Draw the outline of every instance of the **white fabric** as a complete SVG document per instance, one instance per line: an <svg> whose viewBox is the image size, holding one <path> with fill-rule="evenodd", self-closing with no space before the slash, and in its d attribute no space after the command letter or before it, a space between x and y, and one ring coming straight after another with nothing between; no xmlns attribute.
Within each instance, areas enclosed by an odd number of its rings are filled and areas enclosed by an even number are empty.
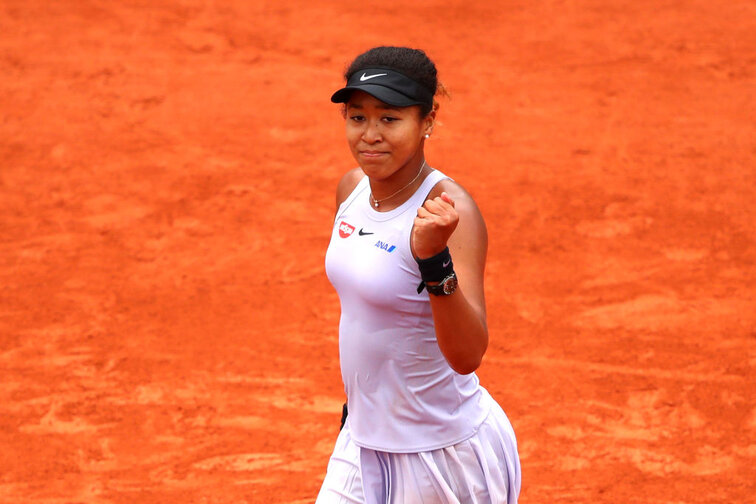
<svg viewBox="0 0 756 504"><path fill-rule="evenodd" d="M338 211L326 257L326 273L337 291L341 304L339 339L341 369L349 410L348 421L352 441L360 447L396 453L422 452L453 445L470 437L487 416L490 406L475 374L461 375L452 370L440 350L436 339L428 292L416 292L421 279L410 248L410 235L416 213L433 187L447 176L435 170L429 174L415 193L402 206L387 212L378 212L370 205L368 177L363 178Z"/></svg>
<svg viewBox="0 0 756 504"><path fill-rule="evenodd" d="M316 504L516 504L521 480L515 435L505 413L481 385L475 374L461 375L451 369L437 345L428 292L416 293L420 278L418 268L410 250L410 233L416 213L433 187L446 175L433 170L407 202L390 212L377 212L369 203L370 187L366 176L338 210L326 259L326 273L339 294L341 305L339 340L341 370L350 413L338 439Z"/></svg>
<svg viewBox="0 0 756 504"><path fill-rule="evenodd" d="M487 401L492 401L491 413L472 437L449 447L418 453L390 453L358 447L353 441L348 425L341 431L327 469L327 474L315 504L516 504L522 482L514 432L503 410L486 393Z"/></svg>

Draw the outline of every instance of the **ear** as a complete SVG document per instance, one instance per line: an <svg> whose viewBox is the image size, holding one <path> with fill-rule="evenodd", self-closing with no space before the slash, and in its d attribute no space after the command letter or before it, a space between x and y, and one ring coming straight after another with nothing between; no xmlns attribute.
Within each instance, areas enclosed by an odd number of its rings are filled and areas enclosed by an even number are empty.
<svg viewBox="0 0 756 504"><path fill-rule="evenodd" d="M438 107L438 103L434 101L434 105L432 110L429 113L424 119L424 129L423 134L428 135L432 134L433 127L435 126L436 118L436 114Z"/></svg>

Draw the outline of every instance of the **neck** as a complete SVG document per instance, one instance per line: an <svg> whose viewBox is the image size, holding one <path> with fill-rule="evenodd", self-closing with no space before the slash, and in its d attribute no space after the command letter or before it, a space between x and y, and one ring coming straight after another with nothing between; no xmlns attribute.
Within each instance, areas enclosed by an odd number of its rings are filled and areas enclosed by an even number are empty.
<svg viewBox="0 0 756 504"><path fill-rule="evenodd" d="M416 172L409 181L401 181L403 183L394 185L391 189L376 195L373 189L373 181L370 182L371 189L370 200L373 207L377 209L385 202L393 207L397 205L399 201L403 201L402 196L406 196L406 194L411 193L410 188L419 178L424 169L427 164L424 159L423 160Z"/></svg>

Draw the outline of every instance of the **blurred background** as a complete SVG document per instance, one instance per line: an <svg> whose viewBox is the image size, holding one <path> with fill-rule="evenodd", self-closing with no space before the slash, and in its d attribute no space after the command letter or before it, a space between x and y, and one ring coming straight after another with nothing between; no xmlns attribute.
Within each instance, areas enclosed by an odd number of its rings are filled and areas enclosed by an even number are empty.
<svg viewBox="0 0 756 504"><path fill-rule="evenodd" d="M429 163L452 176L473 194L487 221L490 241L486 285L491 343L478 376L509 416L517 434L523 470L522 502L755 502L756 404L753 391L756 362L756 98L756 6L754 2L583 0L468 2L453 0L383 1L78 1L0 0L0 503L246 503L305 504L315 500L338 429L343 394L338 365L338 300L323 272L337 180L356 164L347 150L339 108L328 100L353 56L378 44L422 47L435 62L450 97L441 99L440 123L426 147Z"/></svg>

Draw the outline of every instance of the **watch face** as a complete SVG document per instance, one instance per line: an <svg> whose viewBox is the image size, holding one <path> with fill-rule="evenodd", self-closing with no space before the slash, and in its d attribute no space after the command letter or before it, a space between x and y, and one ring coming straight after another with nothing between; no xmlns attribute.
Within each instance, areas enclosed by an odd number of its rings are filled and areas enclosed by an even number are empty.
<svg viewBox="0 0 756 504"><path fill-rule="evenodd" d="M452 294L456 290L458 283L456 275L450 277L444 282L443 287L444 294L448 295Z"/></svg>
<svg viewBox="0 0 756 504"><path fill-rule="evenodd" d="M458 281L455 273L453 271L450 275L445 278L442 282L437 285L425 285L429 293L438 296L444 295L449 295L455 292L458 285Z"/></svg>

